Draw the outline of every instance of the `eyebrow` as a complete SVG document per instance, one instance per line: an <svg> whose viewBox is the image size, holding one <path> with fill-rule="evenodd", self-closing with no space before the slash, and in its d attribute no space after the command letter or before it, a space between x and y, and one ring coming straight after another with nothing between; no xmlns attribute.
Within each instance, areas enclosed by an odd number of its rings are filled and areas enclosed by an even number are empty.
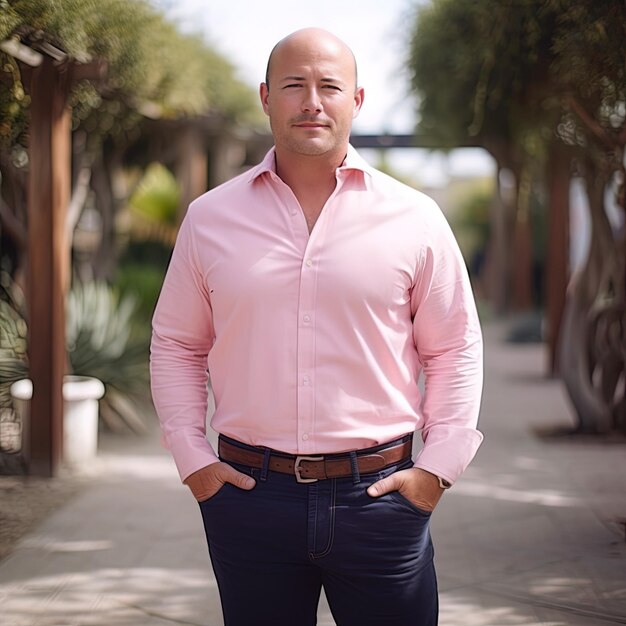
<svg viewBox="0 0 626 626"><path fill-rule="evenodd" d="M280 82L287 81L306 81L307 79L301 76L297 76L287 76L280 79ZM342 83L341 79L328 77L329 78L321 78L319 82L332 83Z"/></svg>

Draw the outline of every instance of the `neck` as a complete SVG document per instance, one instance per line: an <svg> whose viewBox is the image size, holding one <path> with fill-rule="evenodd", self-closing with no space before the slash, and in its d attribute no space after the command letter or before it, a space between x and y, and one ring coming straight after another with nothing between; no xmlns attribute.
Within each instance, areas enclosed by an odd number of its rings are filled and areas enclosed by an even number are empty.
<svg viewBox="0 0 626 626"><path fill-rule="evenodd" d="M328 154L317 156L310 156L285 153L277 148L276 153L276 170L278 175L291 189L299 204L305 219L310 234L324 206L335 189L336 183L336 170L341 164L345 156L345 152L332 156Z"/></svg>
<svg viewBox="0 0 626 626"><path fill-rule="evenodd" d="M300 155L284 152L276 146L276 171L278 176L290 187L294 190L311 186L330 186L334 187L335 183L336 169L342 164L348 149L331 155L327 154L318 156Z"/></svg>

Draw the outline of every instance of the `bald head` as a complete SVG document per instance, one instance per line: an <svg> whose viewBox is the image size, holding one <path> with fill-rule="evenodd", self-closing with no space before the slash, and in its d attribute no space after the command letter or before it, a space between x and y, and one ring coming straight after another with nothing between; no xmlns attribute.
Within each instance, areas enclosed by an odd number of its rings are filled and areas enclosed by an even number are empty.
<svg viewBox="0 0 626 626"><path fill-rule="evenodd" d="M269 89L274 60L281 55L301 54L308 52L314 61L316 54L331 52L339 58L344 59L354 67L354 88L356 89L358 82L356 59L351 49L340 39L333 34L323 29L317 28L306 28L294 32L281 40L275 45L269 56L266 70L265 83Z"/></svg>
<svg viewBox="0 0 626 626"><path fill-rule="evenodd" d="M347 151L353 119L359 114L364 98L364 90L356 85L356 66L353 53L345 43L327 31L315 28L307 28L293 33L282 40L273 48L269 61L266 81L259 86L259 94L264 111L269 118L276 149L276 161L283 171L292 158L302 158L315 157L335 168L341 163Z"/></svg>

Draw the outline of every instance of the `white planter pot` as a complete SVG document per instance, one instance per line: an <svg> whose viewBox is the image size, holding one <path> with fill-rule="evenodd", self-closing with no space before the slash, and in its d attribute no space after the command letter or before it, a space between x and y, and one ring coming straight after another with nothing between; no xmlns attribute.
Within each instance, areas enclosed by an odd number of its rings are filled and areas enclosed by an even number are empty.
<svg viewBox="0 0 626 626"><path fill-rule="evenodd" d="M95 458L97 453L98 413L98 400L104 395L105 389L103 383L96 378L77 376L65 376L63 386L64 409L63 442L63 460L67 465L75 467L84 465ZM28 378L15 382L11 387L11 395L17 401L16 406L22 417L23 431L28 432L30 419L29 411L33 388L32 383Z"/></svg>

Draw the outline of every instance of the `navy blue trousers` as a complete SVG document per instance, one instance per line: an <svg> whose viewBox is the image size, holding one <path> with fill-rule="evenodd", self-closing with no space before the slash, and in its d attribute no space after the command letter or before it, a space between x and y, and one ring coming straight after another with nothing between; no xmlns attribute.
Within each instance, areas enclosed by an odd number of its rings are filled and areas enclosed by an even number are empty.
<svg viewBox="0 0 626 626"><path fill-rule="evenodd" d="M309 484L299 484L293 476L232 464L238 470L252 475L258 484L249 492L226 483L215 496L200 504L211 560L219 587L225 626L311 626L316 624L317 607L322 586L337 626L437 626L438 598L429 527L430 514L415 507L397 492L373 499L365 491L376 480L412 465L410 461L402 465L395 465L374 474L324 480Z"/></svg>

